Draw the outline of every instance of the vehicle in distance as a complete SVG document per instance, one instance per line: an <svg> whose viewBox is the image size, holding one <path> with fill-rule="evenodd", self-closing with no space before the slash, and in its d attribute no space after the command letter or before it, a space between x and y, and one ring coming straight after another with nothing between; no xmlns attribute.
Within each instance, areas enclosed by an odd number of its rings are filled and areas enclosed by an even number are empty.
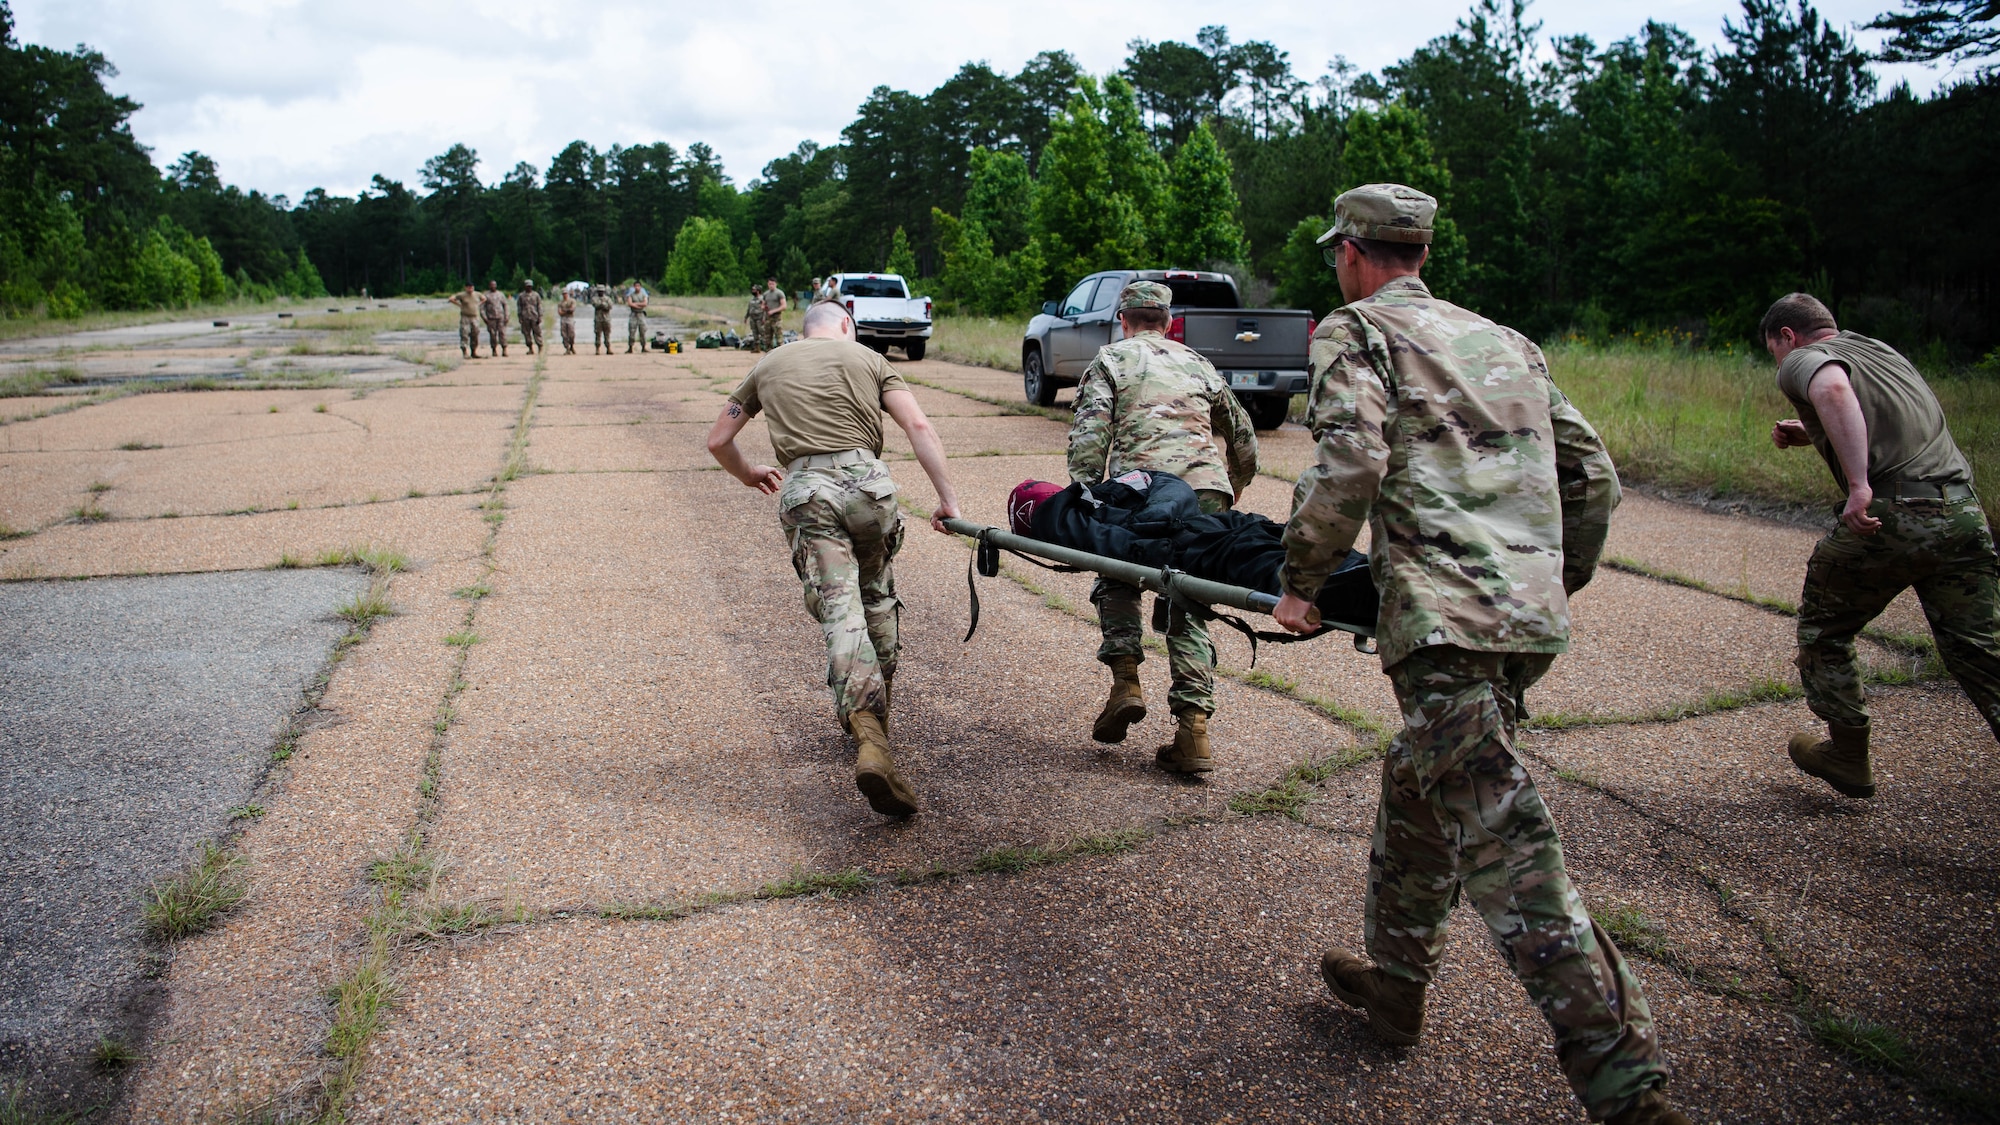
<svg viewBox="0 0 2000 1125"><path fill-rule="evenodd" d="M1315 321L1308 310L1243 309L1235 281L1228 274L1180 270L1113 270L1093 274L1079 282L1063 300L1047 302L1028 325L1022 343L1022 369L1025 398L1036 405L1052 405L1058 388L1076 385L1100 347L1121 338L1115 307L1117 294L1134 279L1166 283L1174 294L1167 337L1182 342L1206 357L1241 400L1257 429L1273 429L1284 423L1292 394L1305 392L1308 385L1308 348Z"/></svg>
<svg viewBox="0 0 2000 1125"><path fill-rule="evenodd" d="M923 359L933 328L932 302L929 298L911 297L903 276L887 273L844 273L835 275L840 300L854 321L857 342L884 354L890 346L900 347L911 361Z"/></svg>

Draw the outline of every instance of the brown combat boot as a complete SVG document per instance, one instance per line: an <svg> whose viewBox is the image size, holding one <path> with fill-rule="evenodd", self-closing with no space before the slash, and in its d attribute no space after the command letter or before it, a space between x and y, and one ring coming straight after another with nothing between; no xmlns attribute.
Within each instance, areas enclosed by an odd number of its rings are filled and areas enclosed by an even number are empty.
<svg viewBox="0 0 2000 1125"><path fill-rule="evenodd" d="M857 711L848 717L848 729L856 741L857 749L855 781L858 788L875 811L884 815L902 817L911 815L918 811L914 793L900 777L890 754L888 740L880 719L871 711Z"/></svg>
<svg viewBox="0 0 2000 1125"><path fill-rule="evenodd" d="M1147 713L1138 672L1140 658L1136 656L1113 656L1108 663L1114 676L1109 698L1092 726L1092 739L1103 743L1114 744L1124 742L1130 725L1143 720Z"/></svg>
<svg viewBox="0 0 2000 1125"><path fill-rule="evenodd" d="M1333 995L1347 1004L1368 1011L1370 1029L1385 1042L1401 1046L1415 1045L1419 1040L1423 1029L1426 985L1389 976L1379 968L1342 950L1330 948L1323 953L1321 968L1322 976Z"/></svg>
<svg viewBox="0 0 2000 1125"><path fill-rule="evenodd" d="M1673 1109L1662 1091L1656 1087L1645 1091L1625 1109L1605 1119L1607 1125L1693 1125L1687 1116Z"/></svg>
<svg viewBox="0 0 2000 1125"><path fill-rule="evenodd" d="M1803 732L1793 735L1788 746L1790 758L1800 770L1826 782L1844 796L1860 799L1870 798L1876 793L1869 756L1870 723L1865 722L1854 725L1828 722L1829 739L1815 739L1813 735Z"/></svg>
<svg viewBox="0 0 2000 1125"><path fill-rule="evenodd" d="M1175 711L1178 725L1174 741L1156 751L1156 764L1170 772L1191 774L1210 772L1214 769L1210 750L1207 729L1208 714L1192 706Z"/></svg>

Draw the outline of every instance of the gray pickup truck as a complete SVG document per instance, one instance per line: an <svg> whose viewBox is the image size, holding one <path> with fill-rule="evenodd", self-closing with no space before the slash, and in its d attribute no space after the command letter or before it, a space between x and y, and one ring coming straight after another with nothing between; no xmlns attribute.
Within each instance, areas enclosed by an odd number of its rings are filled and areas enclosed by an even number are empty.
<svg viewBox="0 0 2000 1125"><path fill-rule="evenodd" d="M1258 429L1273 429L1284 423L1291 396L1307 390L1309 339L1315 323L1309 310L1243 309L1235 282L1227 274L1176 270L1115 270L1093 274L1079 282L1063 300L1047 302L1027 327L1022 344L1022 367L1025 398L1036 405L1052 405L1059 387L1076 385L1100 347L1120 338L1114 307L1117 294L1133 279L1160 281L1173 290L1172 322L1166 334L1203 354L1235 391Z"/></svg>

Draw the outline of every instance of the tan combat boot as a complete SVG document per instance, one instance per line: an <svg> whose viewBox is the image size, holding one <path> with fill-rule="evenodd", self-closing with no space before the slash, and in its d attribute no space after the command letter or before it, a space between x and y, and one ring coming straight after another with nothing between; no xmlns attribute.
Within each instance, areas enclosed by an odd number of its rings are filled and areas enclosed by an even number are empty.
<svg viewBox="0 0 2000 1125"><path fill-rule="evenodd" d="M857 744L855 783L876 813L891 816L909 816L918 811L914 793L900 777L890 754L888 740L880 719L873 712L857 711L848 717L848 728Z"/></svg>
<svg viewBox="0 0 2000 1125"><path fill-rule="evenodd" d="M1828 722L1829 739L1815 739L1813 735L1801 732L1792 737L1788 747L1790 758L1800 770L1826 782L1844 796L1861 799L1870 798L1876 793L1869 756L1870 724L1865 721L1855 725Z"/></svg>
<svg viewBox="0 0 2000 1125"><path fill-rule="evenodd" d="M1607 1125L1693 1125L1688 1117L1672 1108L1663 1092L1656 1087L1645 1091L1625 1109L1605 1119Z"/></svg>
<svg viewBox="0 0 2000 1125"><path fill-rule="evenodd" d="M1210 750L1207 729L1208 713L1191 706L1174 712L1179 723L1173 742L1160 748L1156 754L1156 764L1170 772L1193 774L1209 772L1214 769Z"/></svg>
<svg viewBox="0 0 2000 1125"><path fill-rule="evenodd" d="M1426 985L1390 976L1379 968L1342 950L1330 948L1323 953L1321 968L1322 976L1333 995L1347 1004L1368 1011L1370 1029L1385 1042L1401 1046L1413 1045L1419 1041L1423 1028Z"/></svg>
<svg viewBox="0 0 2000 1125"><path fill-rule="evenodd" d="M1140 660L1137 656L1113 656L1108 663L1114 677L1110 694L1092 729L1092 739L1109 744L1121 743L1126 738L1129 726L1144 719L1147 713L1138 672Z"/></svg>

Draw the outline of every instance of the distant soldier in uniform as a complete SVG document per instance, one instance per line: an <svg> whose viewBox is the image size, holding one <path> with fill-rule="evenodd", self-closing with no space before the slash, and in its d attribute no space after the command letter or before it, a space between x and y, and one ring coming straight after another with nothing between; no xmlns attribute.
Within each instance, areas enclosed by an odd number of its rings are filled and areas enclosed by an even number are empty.
<svg viewBox="0 0 2000 1125"><path fill-rule="evenodd" d="M1591 1119L1626 1125L1687 1125L1662 1092L1668 1073L1639 982L1570 884L1553 820L1513 747L1524 693L1568 646L1568 597L1591 578L1621 491L1599 437L1550 379L1541 351L1522 335L1432 296L1418 275L1432 237L1436 200L1402 185L1373 183L1337 197L1333 227L1321 237L1347 303L1316 326L1311 345L1310 427L1318 442L1317 461L1297 482L1276 620L1297 633L1314 623L1313 597L1365 525L1371 529L1371 567L1381 591L1377 643L1405 719L1384 760L1365 911L1367 961L1332 948L1322 955L1322 977L1336 997L1368 1012L1371 1030L1390 1043L1414 1044L1422 1032L1425 991L1442 962L1449 912L1462 893L1483 916L1498 947L1552 1028L1560 1064Z"/></svg>
<svg viewBox="0 0 2000 1125"><path fill-rule="evenodd" d="M489 289L481 297L481 313L488 333L489 353L497 353L504 357L507 353L506 329L509 317L507 296L498 288L497 280L489 280Z"/></svg>
<svg viewBox="0 0 2000 1125"><path fill-rule="evenodd" d="M631 354L636 349L642 352L647 349L647 322L646 313L649 295L642 285L635 283L627 292L625 303L628 310L627 323L628 329L627 354Z"/></svg>
<svg viewBox="0 0 2000 1125"><path fill-rule="evenodd" d="M541 352L545 354L542 335L542 298L532 278L526 279L514 299L526 350L531 354Z"/></svg>
<svg viewBox="0 0 2000 1125"><path fill-rule="evenodd" d="M1079 381L1068 451L1068 471L1073 480L1090 486L1137 470L1173 473L1194 489L1203 512L1228 511L1257 473L1257 441L1250 417L1209 362L1193 349L1164 337L1173 293L1164 283L1135 280L1120 293L1117 308L1124 338L1101 349ZM1202 773L1213 769L1206 723L1214 710L1214 650L1203 622L1170 605L1166 641L1171 675L1168 704L1178 723L1175 738L1155 754L1158 766L1174 773ZM1102 639L1097 658L1112 670L1111 692L1091 731L1094 740L1118 744L1146 713L1138 668L1144 659L1140 588L1101 577L1094 583L1090 598L1098 609Z"/></svg>
<svg viewBox="0 0 2000 1125"><path fill-rule="evenodd" d="M1811 445L1819 451L1847 498L1832 531L1816 547L1807 568L1798 622L1798 664L1808 707L1828 725L1829 738L1797 733L1788 746L1794 765L1850 798L1869 798L1875 791L1869 752L1870 720L1853 648L1854 637L1906 588L1914 586L1931 627L1940 659L2000 739L2000 561L1972 479L1972 470L1948 429L1940 404L1916 368L1885 343L1840 329L1825 304L1804 293L1779 298L1762 320L1761 335L1778 365L1778 385L1800 415L1775 424L1771 437L1779 449Z"/></svg>
<svg viewBox="0 0 2000 1125"><path fill-rule="evenodd" d="M749 304L746 309L746 331L751 351L763 351L765 316L760 289L753 284L750 288Z"/></svg>
<svg viewBox="0 0 2000 1125"><path fill-rule="evenodd" d="M612 354L610 316L613 305L613 299L608 285L600 284L593 287L590 294L590 299L593 310L593 355L597 354L600 344L604 354Z"/></svg>
<svg viewBox="0 0 2000 1125"><path fill-rule="evenodd" d="M768 278L760 297L764 310L764 349L768 351L776 348L783 343L782 315L788 307L788 301L775 278Z"/></svg>
<svg viewBox="0 0 2000 1125"><path fill-rule="evenodd" d="M577 304L570 292L565 289L557 305L557 310L559 321L559 332L564 354L575 355L575 327L574 320Z"/></svg>
<svg viewBox="0 0 2000 1125"><path fill-rule="evenodd" d="M830 276L823 281L814 294L814 302L829 301L835 301L839 298L838 278Z"/></svg>
<svg viewBox="0 0 2000 1125"><path fill-rule="evenodd" d="M481 299L477 293L472 282L468 281L461 292L446 299L459 307L459 340L462 356L478 358Z"/></svg>
<svg viewBox="0 0 2000 1125"><path fill-rule="evenodd" d="M854 342L852 320L838 306L819 306L806 318L804 340L760 361L733 393L709 434L707 447L719 464L747 486L778 495L779 516L804 593L806 608L821 624L828 657L827 678L839 719L857 743L856 784L876 812L904 817L917 811L916 796L896 770L887 735L891 690L899 653L898 614L892 564L904 537L894 479L881 459L883 411L902 428L940 500L931 525L943 533L943 519L959 515L955 492L947 476L944 450L915 397L878 354ZM766 417L768 441L785 469L749 464L734 440L745 424L760 412Z"/></svg>

